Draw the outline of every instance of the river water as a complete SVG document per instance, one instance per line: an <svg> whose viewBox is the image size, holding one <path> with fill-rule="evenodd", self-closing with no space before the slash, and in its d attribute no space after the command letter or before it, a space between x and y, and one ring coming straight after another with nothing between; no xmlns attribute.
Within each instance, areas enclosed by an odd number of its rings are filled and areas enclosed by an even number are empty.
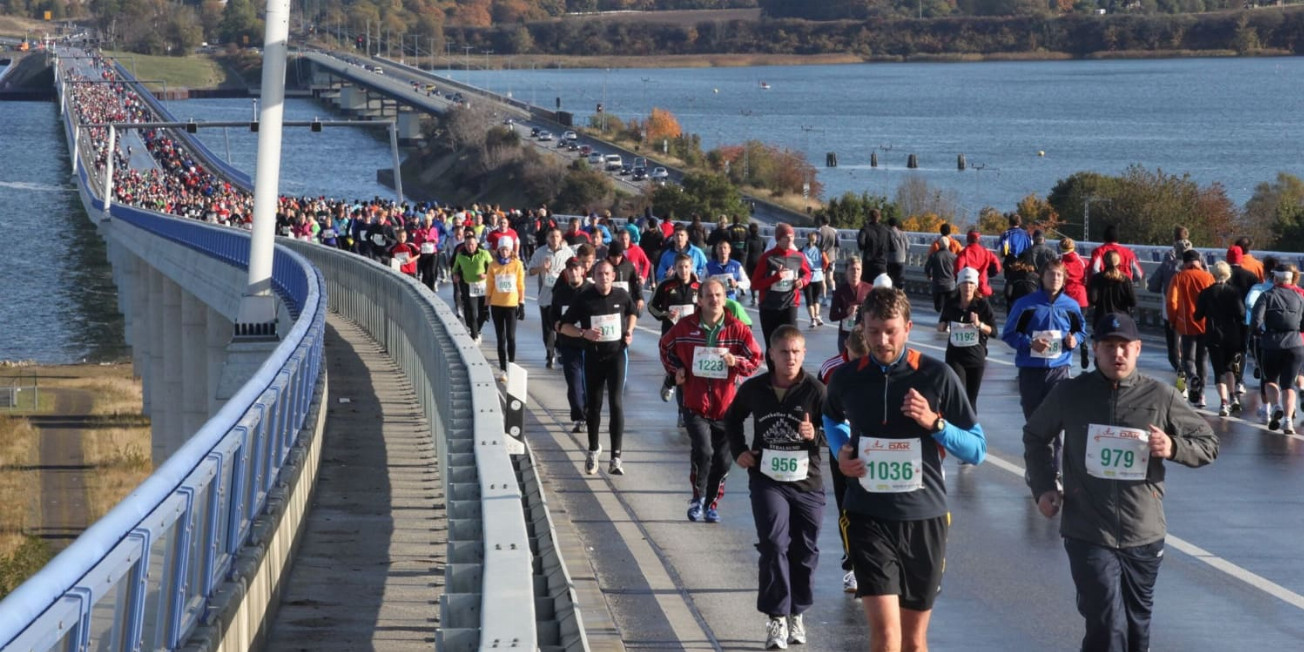
<svg viewBox="0 0 1304 652"><path fill-rule="evenodd" d="M1304 123L1297 114L1304 101L1304 57L1096 61L868 64L739 68L532 70L452 72L455 78L549 108L560 105L586 121L599 103L620 118L645 117L654 105L673 112L686 132L701 134L705 147L756 139L805 152L818 171L827 199L847 191L892 195L903 179L916 174L941 191L954 191L964 219L988 205L1009 211L1027 193L1047 194L1057 181L1083 169L1117 175L1133 163L1191 177L1203 184L1220 181L1237 205L1251 197L1254 186L1285 171L1304 176ZM918 154L921 169L912 172L904 167L909 153ZM826 152L837 152L839 168L824 168ZM970 169L958 172L955 158L963 152ZM877 152L880 168L870 168L871 154Z"/></svg>
<svg viewBox="0 0 1304 652"><path fill-rule="evenodd" d="M1008 211L1026 193L1046 194L1057 180L1084 169L1115 175L1133 163L1223 184L1234 201L1244 203L1257 184L1285 171L1304 176L1304 122L1295 115L1304 103L1304 58L927 64L884 64L743 68L454 72L454 77L551 108L560 97L563 108L585 117L600 103L620 117L645 116L653 105L673 111L686 131L702 134L706 147L755 139L804 151L819 165L827 152L837 152L840 166L818 170L828 198L849 191L892 195L903 179L918 174L939 190L953 193L965 216L988 204ZM68 154L52 103L6 103L0 141L0 228L7 236L5 301L0 302L0 359L31 359L46 363L115 359L125 355L121 321L103 250L69 180ZM287 194L359 198L393 192L376 182L376 170L392 165L384 131L341 128L314 134L303 128L285 133L281 191ZM245 120L253 113L247 98L175 101L169 106L178 119ZM237 166L253 172L256 135L234 128L199 132L215 152ZM289 121L328 117L328 109L307 99L289 99L284 113ZM909 152L920 156L920 170L904 169ZM958 153L965 153L970 170L955 170ZM872 152L878 152L879 169L868 166Z"/></svg>

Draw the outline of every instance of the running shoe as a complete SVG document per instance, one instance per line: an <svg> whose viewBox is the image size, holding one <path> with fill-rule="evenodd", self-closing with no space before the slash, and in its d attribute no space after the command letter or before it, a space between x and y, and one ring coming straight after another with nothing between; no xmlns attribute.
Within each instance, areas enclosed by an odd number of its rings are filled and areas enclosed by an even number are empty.
<svg viewBox="0 0 1304 652"><path fill-rule="evenodd" d="M1284 414L1280 408L1274 408L1271 418L1268 424L1268 429L1275 432L1281 425L1282 418Z"/></svg>
<svg viewBox="0 0 1304 652"><path fill-rule="evenodd" d="M690 499L690 505L687 511L687 517L689 521L696 522L702 519L703 513L703 504L701 499Z"/></svg>
<svg viewBox="0 0 1304 652"><path fill-rule="evenodd" d="M778 650L787 649L788 643L788 633L787 620L782 617L771 617L767 619L766 628L766 650Z"/></svg>
<svg viewBox="0 0 1304 652"><path fill-rule="evenodd" d="M1218 413L1218 417L1228 417L1230 414L1230 407L1228 403L1224 402L1220 406Z"/></svg>
<svg viewBox="0 0 1304 652"><path fill-rule="evenodd" d="M609 463L608 472L611 475L618 475L623 476L624 472L620 457L612 457Z"/></svg>
<svg viewBox="0 0 1304 652"><path fill-rule="evenodd" d="M807 640L803 617L801 614L789 615L787 620L788 632L788 638L787 640L789 644L804 645Z"/></svg>
<svg viewBox="0 0 1304 652"><path fill-rule="evenodd" d="M580 420L575 422L571 433L581 433L586 431L586 421Z"/></svg>
<svg viewBox="0 0 1304 652"><path fill-rule="evenodd" d="M1294 426L1292 422L1288 420L1283 424L1282 433L1288 435L1295 435L1295 430Z"/></svg>
<svg viewBox="0 0 1304 652"><path fill-rule="evenodd" d="M662 387L660 394L661 400L664 402L668 402L674 397L675 391L675 387Z"/></svg>
<svg viewBox="0 0 1304 652"><path fill-rule="evenodd" d="M854 595L858 588L858 583L853 571L848 571L844 576L842 582L844 592L850 594Z"/></svg>
<svg viewBox="0 0 1304 652"><path fill-rule="evenodd" d="M1236 387L1236 395L1245 395L1246 391L1245 385L1242 383L1238 383Z"/></svg>
<svg viewBox="0 0 1304 652"><path fill-rule="evenodd" d="M1242 410L1242 406L1239 400L1234 399L1231 403L1231 410L1232 414L1240 414Z"/></svg>
<svg viewBox="0 0 1304 652"><path fill-rule="evenodd" d="M589 475L593 475L597 473L598 467L598 459L601 452L601 447L597 451L589 451L586 453L585 464L585 473Z"/></svg>
<svg viewBox="0 0 1304 652"><path fill-rule="evenodd" d="M720 515L716 508L712 507L707 507L705 510L705 514L704 519L706 523L718 523L721 519Z"/></svg>
<svg viewBox="0 0 1304 652"><path fill-rule="evenodd" d="M547 356L546 361L546 369L554 369L554 356Z"/></svg>

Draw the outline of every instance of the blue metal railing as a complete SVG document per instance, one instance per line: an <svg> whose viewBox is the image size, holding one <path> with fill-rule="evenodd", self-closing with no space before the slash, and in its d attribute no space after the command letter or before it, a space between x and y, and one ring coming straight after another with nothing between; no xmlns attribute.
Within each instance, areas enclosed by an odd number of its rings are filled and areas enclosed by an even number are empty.
<svg viewBox="0 0 1304 652"><path fill-rule="evenodd" d="M278 247L274 257L273 284L300 317L256 374L195 434L134 491L41 570L0 603L0 650L136 650L180 647L201 620L216 590L228 576L236 553L249 541L253 522L262 511L308 415L322 371L326 302L322 275L298 254ZM234 263L248 258L248 235L198 222L115 206L111 214L203 254ZM88 194L83 170L78 176L84 195Z"/></svg>

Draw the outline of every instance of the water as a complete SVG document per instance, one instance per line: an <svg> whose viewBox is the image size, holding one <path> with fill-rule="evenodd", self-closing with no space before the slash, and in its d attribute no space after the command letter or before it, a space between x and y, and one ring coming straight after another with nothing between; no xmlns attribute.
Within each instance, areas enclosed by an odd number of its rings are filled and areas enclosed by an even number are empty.
<svg viewBox="0 0 1304 652"><path fill-rule="evenodd" d="M0 133L0 229L9 245L4 257L7 282L4 301L0 301L0 360L32 360L47 364L124 359L129 353L123 338L123 323L103 245L86 215L70 176L70 158L54 103L3 103L4 125ZM282 193L355 198L392 195L390 189L376 182L376 170L392 166L387 134L383 129L335 128L314 134L305 128L287 130L283 138ZM172 101L170 108L180 119L215 120L245 120L251 116L251 101L246 99ZM257 145L256 134L232 127L229 132L231 159L237 167L253 172ZM286 101L285 120L306 120L329 117L328 109L304 98ZM218 156L226 156L226 139L220 129L199 132Z"/></svg>
<svg viewBox="0 0 1304 652"><path fill-rule="evenodd" d="M116 294L102 241L85 213L70 177L70 160L54 103L3 103L5 122L0 138L0 229L8 246L4 257L5 285L4 300L0 302L0 360L33 360L43 363L116 360L126 356L122 317L117 313Z"/></svg>
<svg viewBox="0 0 1304 652"><path fill-rule="evenodd" d="M1117 175L1134 163L1192 177L1202 184L1221 181L1231 199L1242 206L1258 183L1274 179L1279 170L1304 176L1304 163L1297 150L1304 137L1304 122L1292 115L1304 102L1304 58L1248 58L1127 61L1012 62L790 66L750 68L531 70L454 72L453 77L553 109L557 98L584 123L599 102L620 118L646 117L653 105L672 111L686 132L701 134L705 148L755 139L805 152L818 171L827 199L849 191L891 195L906 176L916 173L936 187L954 192L967 216L988 205L1009 211L1027 193L1047 194L1057 181L1083 169ZM910 171L904 167L908 153L918 154L922 170ZM823 168L826 152L838 153L839 168ZM965 153L970 170L957 172L956 156ZM869 167L871 152L878 152L879 169Z"/></svg>

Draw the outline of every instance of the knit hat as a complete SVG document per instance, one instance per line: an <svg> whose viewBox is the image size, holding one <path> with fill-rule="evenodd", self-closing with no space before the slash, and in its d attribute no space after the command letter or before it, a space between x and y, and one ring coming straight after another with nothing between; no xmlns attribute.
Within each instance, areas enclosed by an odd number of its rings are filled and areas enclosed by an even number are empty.
<svg viewBox="0 0 1304 652"><path fill-rule="evenodd" d="M1242 263L1244 255L1240 247L1235 245L1233 245L1227 249L1226 260L1229 265L1237 265Z"/></svg>
<svg viewBox="0 0 1304 652"><path fill-rule="evenodd" d="M977 285L979 282L979 274L977 270L971 267L965 267L958 272L957 282L961 284L965 283L969 283Z"/></svg>
<svg viewBox="0 0 1304 652"><path fill-rule="evenodd" d="M875 288L892 288L893 284L891 278L885 273L881 273L873 280L872 285Z"/></svg>
<svg viewBox="0 0 1304 652"><path fill-rule="evenodd" d="M514 239L510 236L503 236L498 239L496 247L497 249L501 249L505 248L510 249L514 249L515 245Z"/></svg>

